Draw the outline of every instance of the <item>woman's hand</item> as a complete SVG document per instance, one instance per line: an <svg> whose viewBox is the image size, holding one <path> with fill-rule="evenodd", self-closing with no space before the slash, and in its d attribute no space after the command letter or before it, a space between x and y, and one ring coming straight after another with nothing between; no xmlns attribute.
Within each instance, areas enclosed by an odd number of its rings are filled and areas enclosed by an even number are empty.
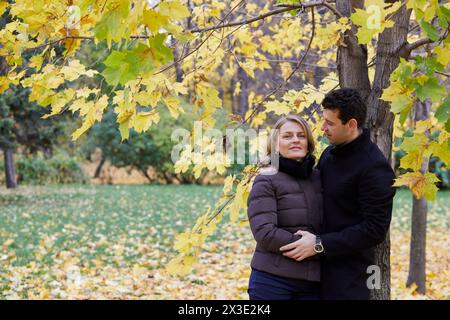
<svg viewBox="0 0 450 320"><path fill-rule="evenodd" d="M314 247L316 239L315 235L307 231L298 230L295 234L303 237L296 241L281 247L279 251L284 251L283 256L291 258L297 261L301 261L311 256L313 256L317 253L314 251Z"/></svg>

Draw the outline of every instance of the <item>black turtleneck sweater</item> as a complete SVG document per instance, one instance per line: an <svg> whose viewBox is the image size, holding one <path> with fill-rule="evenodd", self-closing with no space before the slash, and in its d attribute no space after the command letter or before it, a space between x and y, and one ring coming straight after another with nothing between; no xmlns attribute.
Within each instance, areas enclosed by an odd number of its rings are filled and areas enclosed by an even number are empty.
<svg viewBox="0 0 450 320"><path fill-rule="evenodd" d="M366 283L368 278L372 273L367 274L367 267L374 264L374 246L384 240L390 225L393 200L395 190L392 186L395 176L391 167L380 150L370 139L369 129L364 129L359 137L347 144L339 146L330 146L322 154L317 166L320 171L323 191L324 211L323 231L321 235L325 252L322 256L322 291L324 299L369 299L369 290Z"/></svg>

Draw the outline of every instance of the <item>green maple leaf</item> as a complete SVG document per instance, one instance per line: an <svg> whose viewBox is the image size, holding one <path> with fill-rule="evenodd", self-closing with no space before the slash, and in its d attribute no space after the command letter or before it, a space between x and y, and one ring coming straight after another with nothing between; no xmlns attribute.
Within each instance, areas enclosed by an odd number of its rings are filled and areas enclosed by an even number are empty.
<svg viewBox="0 0 450 320"><path fill-rule="evenodd" d="M173 53L172 49L169 48L164 45L164 41L166 40L167 34L158 34L153 37L149 39L150 47L154 49L152 52L154 60L158 62L154 64L165 64L173 60Z"/></svg>
<svg viewBox="0 0 450 320"><path fill-rule="evenodd" d="M434 78L429 78L422 86L418 83L413 84L415 88L415 92L417 96L422 102L428 97L433 101L438 101L445 95L446 91L444 87L440 85L438 79Z"/></svg>
<svg viewBox="0 0 450 320"><path fill-rule="evenodd" d="M126 84L129 80L136 79L141 74L147 73L153 70L155 66L159 66L173 60L173 54L171 49L167 48L164 44L164 41L167 35L159 34L157 36L149 38L150 47L140 43L135 49L124 51L113 51L104 62L106 68L102 73L109 85Z"/></svg>
<svg viewBox="0 0 450 320"><path fill-rule="evenodd" d="M101 41L106 40L110 49L111 47L111 41L120 41L124 34L127 27L126 24L122 23L122 20L126 18L129 12L130 5L129 0L122 0L112 8L103 15L101 19L94 28L95 37L97 41Z"/></svg>
<svg viewBox="0 0 450 320"><path fill-rule="evenodd" d="M127 52L113 51L107 58L104 62L106 69L101 73L107 82L109 84L115 86L120 83L120 84L124 84L130 80L131 80L136 76L130 70L130 65L127 59Z"/></svg>
<svg viewBox="0 0 450 320"><path fill-rule="evenodd" d="M450 96L448 93L447 96L441 106L440 105L436 111L435 116L440 122L447 122L450 116Z"/></svg>
<svg viewBox="0 0 450 320"><path fill-rule="evenodd" d="M390 80L399 80L402 85L405 85L409 81L412 74L416 67L416 66L413 62L409 62L403 58L400 58L400 63L397 68L393 71L390 77Z"/></svg>
<svg viewBox="0 0 450 320"><path fill-rule="evenodd" d="M448 28L448 21L450 21L450 10L443 6L444 5L439 5L441 6L438 6L436 11L438 18L438 22L441 27L445 29Z"/></svg>
<svg viewBox="0 0 450 320"><path fill-rule="evenodd" d="M436 58L430 58L432 57L424 58L420 56L416 56L416 65L417 69L422 70L427 76L431 77L434 75L435 71L444 71L444 69L442 65L438 62Z"/></svg>
<svg viewBox="0 0 450 320"><path fill-rule="evenodd" d="M427 22L422 19L419 23L421 28L432 41L436 41L438 40L440 36L438 30L431 24Z"/></svg>
<svg viewBox="0 0 450 320"><path fill-rule="evenodd" d="M392 99L391 108L391 112L395 113L399 113L403 111L405 109L410 109L413 103L413 102L410 97L404 95L400 95Z"/></svg>

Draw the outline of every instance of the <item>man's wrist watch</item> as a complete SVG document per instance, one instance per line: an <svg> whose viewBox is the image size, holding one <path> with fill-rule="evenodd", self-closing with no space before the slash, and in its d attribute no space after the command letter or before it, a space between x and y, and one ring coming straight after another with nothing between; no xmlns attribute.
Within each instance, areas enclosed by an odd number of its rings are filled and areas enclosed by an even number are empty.
<svg viewBox="0 0 450 320"><path fill-rule="evenodd" d="M317 253L321 253L324 252L324 247L323 247L321 239L319 235L316 235L316 239L314 247L314 251Z"/></svg>

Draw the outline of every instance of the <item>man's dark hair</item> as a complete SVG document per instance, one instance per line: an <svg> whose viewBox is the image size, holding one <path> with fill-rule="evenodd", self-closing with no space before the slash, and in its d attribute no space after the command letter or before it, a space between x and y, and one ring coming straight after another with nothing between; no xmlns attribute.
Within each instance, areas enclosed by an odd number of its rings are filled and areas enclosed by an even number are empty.
<svg viewBox="0 0 450 320"><path fill-rule="evenodd" d="M343 124L347 123L350 119L354 118L357 122L358 129L359 128L363 127L366 119L367 109L366 105L362 99L360 95L356 90L348 88L344 88L340 89L334 90L327 94L321 103L324 109L339 110L338 117L342 122Z"/></svg>

